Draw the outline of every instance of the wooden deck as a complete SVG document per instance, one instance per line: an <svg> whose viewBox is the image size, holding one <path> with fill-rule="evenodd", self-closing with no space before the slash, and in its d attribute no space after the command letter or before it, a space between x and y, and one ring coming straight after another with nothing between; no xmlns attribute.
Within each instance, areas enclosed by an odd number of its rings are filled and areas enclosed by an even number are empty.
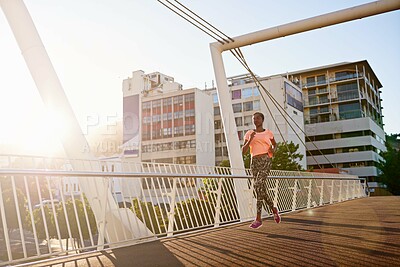
<svg viewBox="0 0 400 267"><path fill-rule="evenodd" d="M282 215L282 224L275 224L271 218L264 220L262 228L253 230L248 227L249 223L244 223L183 236L151 242L123 248L60 259L38 263L34 266L70 267L75 266L250 266L400 266L400 197L391 196L389 197L373 197L349 201L342 203Z"/></svg>

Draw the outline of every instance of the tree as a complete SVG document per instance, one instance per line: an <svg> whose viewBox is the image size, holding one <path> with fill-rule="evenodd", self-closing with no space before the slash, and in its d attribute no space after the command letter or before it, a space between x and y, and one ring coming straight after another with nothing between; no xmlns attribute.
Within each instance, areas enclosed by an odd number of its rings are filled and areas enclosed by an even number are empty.
<svg viewBox="0 0 400 267"><path fill-rule="evenodd" d="M303 170L301 165L298 162L302 160L304 156L296 151L299 149L299 144L295 145L292 141L289 143L281 142L277 143L277 148L275 152L274 156L272 159L272 168L270 169L277 170L285 170L292 171Z"/></svg>
<svg viewBox="0 0 400 267"><path fill-rule="evenodd" d="M387 152L381 152L380 154L383 158L385 160L378 163L378 167L381 171L379 178L380 182L384 183L387 187L388 191L395 195L400 195L400 150L396 150L388 141L386 144L387 148ZM387 136L387 139L390 139L390 137Z"/></svg>
<svg viewBox="0 0 400 267"><path fill-rule="evenodd" d="M304 156L296 151L299 149L299 144L295 145L292 141L289 143L287 143L287 147L284 142L277 143L277 148L274 155L272 159L272 168L270 169L277 170L287 170L292 171L303 170L302 166L298 162L302 160ZM242 155L244 163L245 168L250 168L251 160L251 156L249 152ZM224 167L230 167L230 164L229 160L222 160L219 166Z"/></svg>
<svg viewBox="0 0 400 267"><path fill-rule="evenodd" d="M168 218L167 209L165 205L155 206L150 202L143 202L138 199L132 199L132 204L130 208L134 213L140 221L144 223L148 229L154 231L154 234L158 234L165 233L168 225ZM164 223L165 220L165 225Z"/></svg>
<svg viewBox="0 0 400 267"><path fill-rule="evenodd" d="M59 204L57 210L57 219L60 230L61 238L63 239L67 239L70 237L68 232L67 221L65 214L66 213L68 217L68 222L70 227L71 235L72 239L78 240L77 244L80 246L80 236L79 229L81 233L83 240L90 239L90 234L94 234L97 232L97 228L95 219L94 214L88 202L85 197L85 203L78 199L72 200L72 198L65 201L65 212L64 209L64 205ZM85 214L84 205L86 209L88 217L89 225L87 223ZM74 201L76 209L77 217L75 214L74 205ZM79 220L79 225L77 224Z"/></svg>
<svg viewBox="0 0 400 267"><path fill-rule="evenodd" d="M18 203L18 207L16 204L14 194L12 187L11 179L8 177L1 177L0 180L2 191L0 194L2 194L5 216L6 214L7 229L10 233L14 229L19 229L17 210L18 209L21 220L22 226L26 226L26 224L28 213L26 206L27 201L25 196L22 190L16 187L16 196ZM3 222L0 216L0 227L4 228L3 227Z"/></svg>

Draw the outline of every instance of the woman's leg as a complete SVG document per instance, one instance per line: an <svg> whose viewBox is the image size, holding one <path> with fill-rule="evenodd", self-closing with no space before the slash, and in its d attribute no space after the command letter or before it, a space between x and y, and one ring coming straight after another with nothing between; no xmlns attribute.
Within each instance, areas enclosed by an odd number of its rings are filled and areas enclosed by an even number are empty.
<svg viewBox="0 0 400 267"><path fill-rule="evenodd" d="M252 170L254 178L254 189L256 193L257 197L257 218L261 217L261 213L263 201L265 201L268 206L272 210L273 206L273 202L271 200L267 191L266 180L268 177L269 172L271 168L271 162L270 158L266 156L267 157L262 157L253 159L252 166Z"/></svg>

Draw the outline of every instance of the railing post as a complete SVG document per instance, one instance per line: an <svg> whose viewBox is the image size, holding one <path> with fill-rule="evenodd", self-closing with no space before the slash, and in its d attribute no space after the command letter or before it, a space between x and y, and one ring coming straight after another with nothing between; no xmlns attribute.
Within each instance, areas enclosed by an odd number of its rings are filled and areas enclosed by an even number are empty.
<svg viewBox="0 0 400 267"><path fill-rule="evenodd" d="M350 199L349 198L349 185L350 181L348 180L347 179L346 190L346 200Z"/></svg>
<svg viewBox="0 0 400 267"><path fill-rule="evenodd" d="M309 183L308 187L307 187L309 191L308 192L307 208L310 208L311 206L311 199L312 193L311 195L312 187L312 181L310 178Z"/></svg>
<svg viewBox="0 0 400 267"><path fill-rule="evenodd" d="M334 203L333 202L333 198L334 184L334 180L332 180L331 185L330 201L330 204Z"/></svg>
<svg viewBox="0 0 400 267"><path fill-rule="evenodd" d="M6 245L7 250L8 260L11 261L13 260L11 251L10 240L8 233L8 228L7 224L5 211L3 199L3 193L1 185L1 181L0 184L0 212L3 225L4 238Z"/></svg>
<svg viewBox="0 0 400 267"><path fill-rule="evenodd" d="M320 195L320 199L319 204L320 206L323 205L323 201L324 201L323 197L324 191L324 180L321 180L321 186Z"/></svg>
<svg viewBox="0 0 400 267"><path fill-rule="evenodd" d="M279 184L279 180L277 179L275 180L274 197L274 205L277 206L278 206L278 200Z"/></svg>
<svg viewBox="0 0 400 267"><path fill-rule="evenodd" d="M169 220L168 227L167 235L168 237L173 236L173 231L175 216L175 209L176 197L177 183L177 179L179 178L174 178L173 182L173 186L172 191L168 194L171 200L170 206L169 217L168 215Z"/></svg>
<svg viewBox="0 0 400 267"><path fill-rule="evenodd" d="M220 222L221 206L222 187L222 182L223 178L220 178L218 183L217 196L217 201L215 210L214 225L215 227L219 226Z"/></svg>
<svg viewBox="0 0 400 267"><path fill-rule="evenodd" d="M97 196L98 200L100 203L104 203L103 212L101 220L98 223L99 234L98 241L98 249L100 250L104 249L104 242L106 230L106 223L107 225L106 217L107 211L108 197L108 193L104 194L104 199L101 201L99 197L100 196ZM103 181L105 182L106 186L105 190L108 192L109 188L109 183L108 178L104 178Z"/></svg>
<svg viewBox="0 0 400 267"><path fill-rule="evenodd" d="M20 234L24 258L28 257L27 256L27 253L25 239L25 235L23 231L22 219L21 216L20 212L18 199L16 189L14 176L11 176L12 188L12 189L14 196L14 200L17 217L19 230Z"/></svg>
<svg viewBox="0 0 400 267"><path fill-rule="evenodd" d="M351 199L354 199L355 197L355 180L353 180L352 183L352 190Z"/></svg>
<svg viewBox="0 0 400 267"><path fill-rule="evenodd" d="M295 179L295 181L293 189L293 194L292 207L292 211L295 211L296 210L297 196L297 187L298 179Z"/></svg>

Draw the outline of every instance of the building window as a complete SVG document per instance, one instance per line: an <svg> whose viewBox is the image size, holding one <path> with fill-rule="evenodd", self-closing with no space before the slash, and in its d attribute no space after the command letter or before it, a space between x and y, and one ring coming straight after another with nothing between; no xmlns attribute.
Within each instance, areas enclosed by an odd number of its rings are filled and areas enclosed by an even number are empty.
<svg viewBox="0 0 400 267"><path fill-rule="evenodd" d="M235 120L236 126L238 127L243 125L242 117L236 117Z"/></svg>
<svg viewBox="0 0 400 267"><path fill-rule="evenodd" d="M239 141L240 139L242 141L244 136L243 131L239 131L237 132L238 134Z"/></svg>
<svg viewBox="0 0 400 267"><path fill-rule="evenodd" d="M251 86L250 88L246 88L242 89L242 98L245 99L253 96L253 89Z"/></svg>
<svg viewBox="0 0 400 267"><path fill-rule="evenodd" d="M315 77L313 76L311 77L307 77L306 80L306 86L314 86L315 84Z"/></svg>
<svg viewBox="0 0 400 267"><path fill-rule="evenodd" d="M179 127L174 127L174 134L175 138L177 136L183 136L183 126L177 126Z"/></svg>
<svg viewBox="0 0 400 267"><path fill-rule="evenodd" d="M253 109L253 102L251 101L247 102L244 102L243 105L243 111L252 111Z"/></svg>
<svg viewBox="0 0 400 267"><path fill-rule="evenodd" d="M163 121L172 120L172 112L168 112L170 113L166 113L162 114L162 119Z"/></svg>
<svg viewBox="0 0 400 267"><path fill-rule="evenodd" d="M316 93L316 89L309 89L308 91L308 95L315 95Z"/></svg>
<svg viewBox="0 0 400 267"><path fill-rule="evenodd" d="M161 107L161 98L160 100L156 100L152 101L152 105L153 109L160 107Z"/></svg>
<svg viewBox="0 0 400 267"><path fill-rule="evenodd" d="M247 126L251 125L252 123L252 116L245 116L244 119L244 125Z"/></svg>
<svg viewBox="0 0 400 267"><path fill-rule="evenodd" d="M259 88L257 87L253 87L253 95L255 96L259 96L260 94Z"/></svg>
<svg viewBox="0 0 400 267"><path fill-rule="evenodd" d="M172 104L172 98L171 97L163 99L163 106L171 106Z"/></svg>
<svg viewBox="0 0 400 267"><path fill-rule="evenodd" d="M337 86L338 98L339 101L354 99L358 99L359 98L358 87L357 83L350 83L346 84L340 85Z"/></svg>
<svg viewBox="0 0 400 267"><path fill-rule="evenodd" d="M242 105L241 103L237 103L232 105L233 109L233 112L236 113L242 112Z"/></svg>
<svg viewBox="0 0 400 267"><path fill-rule="evenodd" d="M330 102L329 101L327 96L325 95L323 96L319 96L319 104L322 104Z"/></svg>
<svg viewBox="0 0 400 267"><path fill-rule="evenodd" d="M142 103L142 108L143 110L147 109L150 110L151 106L151 102L149 101L145 102Z"/></svg>
<svg viewBox="0 0 400 267"><path fill-rule="evenodd" d="M349 79L355 78L356 77L355 73L347 71L344 71L340 72L336 72L335 75L335 80L338 81Z"/></svg>
<svg viewBox="0 0 400 267"><path fill-rule="evenodd" d="M220 115L220 108L218 107L214 107L214 115Z"/></svg>
<svg viewBox="0 0 400 267"><path fill-rule="evenodd" d="M163 133L163 137L168 138L168 137L172 137L172 128L164 128L162 129Z"/></svg>
<svg viewBox="0 0 400 267"><path fill-rule="evenodd" d="M325 75L321 75L317 76L317 84L326 84L326 79Z"/></svg>
<svg viewBox="0 0 400 267"><path fill-rule="evenodd" d="M339 116L340 120L351 119L356 118L360 118L361 116L360 104L358 102L356 103L344 104L340 104L339 107Z"/></svg>
<svg viewBox="0 0 400 267"><path fill-rule="evenodd" d="M325 113L329 112L329 110L328 106L324 106L326 107L320 107L320 113Z"/></svg>
<svg viewBox="0 0 400 267"><path fill-rule="evenodd" d="M185 110L185 117L194 117L195 115L195 110L193 109L188 109L190 110Z"/></svg>
<svg viewBox="0 0 400 267"><path fill-rule="evenodd" d="M221 129L221 120L215 120L214 123L214 129Z"/></svg>
<svg viewBox="0 0 400 267"><path fill-rule="evenodd" d="M178 112L174 112L174 119L178 119L183 118L183 111L176 111Z"/></svg>
<svg viewBox="0 0 400 267"><path fill-rule="evenodd" d="M215 150L215 155L216 157L221 156L222 156L222 148L220 147L216 147Z"/></svg>
<svg viewBox="0 0 400 267"><path fill-rule="evenodd" d="M260 100L256 100L254 101L253 102L253 110L258 111L256 110L260 110Z"/></svg>
<svg viewBox="0 0 400 267"><path fill-rule="evenodd" d="M195 125L193 124L189 125L185 125L185 135L191 135L195 134Z"/></svg>
<svg viewBox="0 0 400 267"><path fill-rule="evenodd" d="M310 108L309 111L310 109L310 114L318 114L318 108Z"/></svg>
<svg viewBox="0 0 400 267"><path fill-rule="evenodd" d="M308 97L309 103L309 105L314 105L318 104L318 101L316 96L310 96Z"/></svg>
<svg viewBox="0 0 400 267"><path fill-rule="evenodd" d="M218 95L216 94L212 94L213 99L213 103L216 104L218 103Z"/></svg>
<svg viewBox="0 0 400 267"><path fill-rule="evenodd" d="M179 105L183 103L183 96L181 95L182 96L177 96L173 97L173 101L174 105Z"/></svg>
<svg viewBox="0 0 400 267"><path fill-rule="evenodd" d="M241 99L241 90L239 89L240 90L236 90L232 91L232 100Z"/></svg>
<svg viewBox="0 0 400 267"><path fill-rule="evenodd" d="M215 134L215 142L218 143L222 141L221 134Z"/></svg>

